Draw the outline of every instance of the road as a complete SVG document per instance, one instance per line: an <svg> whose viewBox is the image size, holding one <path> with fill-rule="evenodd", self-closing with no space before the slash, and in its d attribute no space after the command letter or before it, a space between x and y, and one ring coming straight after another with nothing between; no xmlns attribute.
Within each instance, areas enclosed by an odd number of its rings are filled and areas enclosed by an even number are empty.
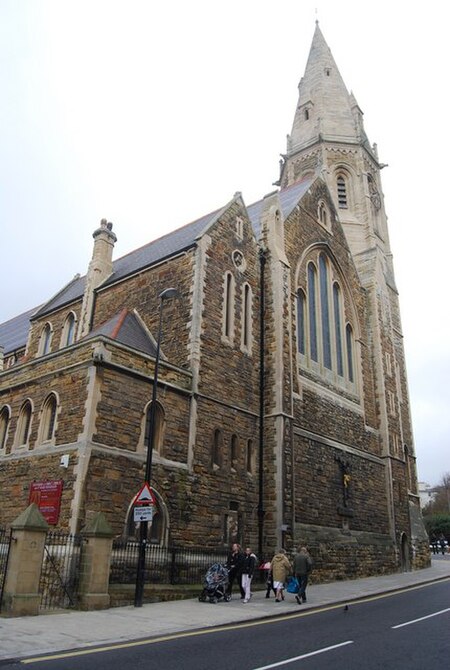
<svg viewBox="0 0 450 670"><path fill-rule="evenodd" d="M28 659L8 665L8 670L24 670L24 664L35 670L217 670L260 670L279 669L334 670L373 670L382 668L386 670L424 670L448 667L450 655L450 581L428 585L387 596L378 596L347 606L337 606L301 612L301 607L293 606L293 614L212 629L208 629L149 640L118 645L97 651L91 648L77 653L63 653L52 658Z"/></svg>

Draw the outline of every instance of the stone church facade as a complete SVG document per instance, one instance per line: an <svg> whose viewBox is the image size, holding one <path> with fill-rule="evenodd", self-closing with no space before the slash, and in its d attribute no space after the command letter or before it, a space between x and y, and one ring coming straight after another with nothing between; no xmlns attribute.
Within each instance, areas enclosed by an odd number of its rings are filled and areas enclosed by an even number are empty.
<svg viewBox="0 0 450 670"><path fill-rule="evenodd" d="M305 542L314 554L318 578L331 579L422 567L429 562L428 542L421 521L401 322L376 147L369 144L358 104L346 89L330 51L317 24L304 76L299 85L299 99L275 191L248 207L239 192L223 207L117 260L113 260L115 234L106 219L94 233L93 254L85 276L77 276L42 306L0 325L0 487L0 525L9 524L28 503L40 483L61 481L56 527L78 532L94 512L103 511L119 537L136 536L132 502L144 479L158 334L161 333L151 484L158 505L149 532L149 541L216 548L238 539L267 557L281 544L289 550ZM179 296L161 299L161 292L176 287Z"/></svg>

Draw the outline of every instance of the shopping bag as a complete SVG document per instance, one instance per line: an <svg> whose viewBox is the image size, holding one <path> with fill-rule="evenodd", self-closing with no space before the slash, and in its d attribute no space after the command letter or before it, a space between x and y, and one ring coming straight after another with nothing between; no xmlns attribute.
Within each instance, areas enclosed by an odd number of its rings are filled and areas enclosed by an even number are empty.
<svg viewBox="0 0 450 670"><path fill-rule="evenodd" d="M295 577L289 577L288 580L287 587L286 591L290 593L297 594L299 591L299 583L297 578Z"/></svg>

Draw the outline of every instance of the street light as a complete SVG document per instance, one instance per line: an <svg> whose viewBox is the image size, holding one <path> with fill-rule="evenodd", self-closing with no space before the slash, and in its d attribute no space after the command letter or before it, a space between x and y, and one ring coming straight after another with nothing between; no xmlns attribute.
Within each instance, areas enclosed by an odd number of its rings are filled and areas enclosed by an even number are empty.
<svg viewBox="0 0 450 670"><path fill-rule="evenodd" d="M152 464L152 456L154 444L156 408L157 391L162 325L163 304L165 300L175 297L179 295L177 289L173 288L167 288L159 294L160 303L159 306L159 326L158 331L152 397L150 408L149 424L149 435L146 459L145 478L144 482L150 487ZM138 558L134 607L141 607L142 605L145 577L145 558L147 541L148 525L148 520L140 522L139 552Z"/></svg>

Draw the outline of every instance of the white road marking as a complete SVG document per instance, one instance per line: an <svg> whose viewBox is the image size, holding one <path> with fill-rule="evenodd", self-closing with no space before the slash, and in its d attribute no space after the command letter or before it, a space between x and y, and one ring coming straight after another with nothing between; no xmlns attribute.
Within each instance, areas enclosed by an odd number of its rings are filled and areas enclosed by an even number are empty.
<svg viewBox="0 0 450 670"><path fill-rule="evenodd" d="M354 641L347 641L342 643L324 648L282 661L278 662L268 665L253 669L256 670L267 670L285 665L293 662L336 649L346 645L352 644Z"/></svg>
<svg viewBox="0 0 450 670"><path fill-rule="evenodd" d="M442 610L423 617L403 623L392 627L392 629L396 629L425 620L429 618L443 614L450 611L450 607L446 609Z"/></svg>

